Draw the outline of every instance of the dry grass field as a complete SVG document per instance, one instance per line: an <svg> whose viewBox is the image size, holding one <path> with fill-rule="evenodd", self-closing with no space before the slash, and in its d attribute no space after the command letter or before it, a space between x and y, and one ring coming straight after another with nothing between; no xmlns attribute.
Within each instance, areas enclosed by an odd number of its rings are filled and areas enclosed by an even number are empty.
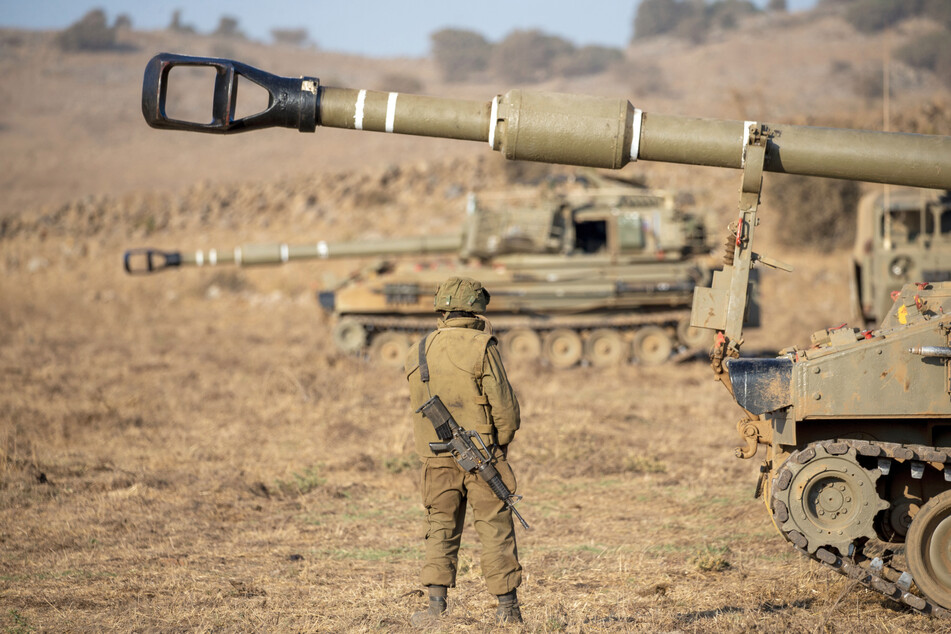
<svg viewBox="0 0 951 634"><path fill-rule="evenodd" d="M188 270L135 279L121 272L121 252L130 246L198 247L305 237L343 239L451 231L462 221L461 189L503 186L510 175L500 159L475 146L322 131L312 138L285 130L223 139L148 130L137 102L143 65L156 50L209 53L214 45L201 38L170 42L164 34L142 34L137 52L65 55L48 46L46 34L3 33L0 51L0 184L5 192L0 205L0 628L8 632L188 631L409 632L409 615L425 604L417 579L423 531L405 383L400 373L336 353L311 292L329 275L342 276L362 263L311 264L267 270ZM520 592L526 624L528 632L920 632L949 627L906 611L800 557L780 538L753 492L759 463L733 458L739 410L701 358L665 367L579 368L558 372L543 366L509 368L522 404L523 428L510 453L524 499L519 508L534 530L518 532L525 581ZM874 58L877 44L834 20L812 25L789 23L755 64L764 81L747 93L731 70L749 40L713 41L702 51L646 45L630 54L672 68L667 92L651 97L654 108L689 114L777 119L844 117L841 87L819 93L833 57L858 66ZM764 275L764 327L747 338L751 349L773 349L807 340L813 330L840 323L847 314L847 253L794 252L772 235L770 254L795 264L796 273ZM235 56L282 74L325 72L338 83L370 85L406 64L250 45ZM492 632L494 603L480 579L477 538L469 527L445 631ZM680 167L638 165L627 169L657 186L692 189L697 203L730 217L740 175ZM542 87L628 95L633 80L613 74ZM502 86L442 86L427 62L413 63L429 92L484 98ZM916 94L894 106L912 121L920 102L949 99L923 78ZM803 62L812 71L776 70L791 47L830 58Z"/></svg>

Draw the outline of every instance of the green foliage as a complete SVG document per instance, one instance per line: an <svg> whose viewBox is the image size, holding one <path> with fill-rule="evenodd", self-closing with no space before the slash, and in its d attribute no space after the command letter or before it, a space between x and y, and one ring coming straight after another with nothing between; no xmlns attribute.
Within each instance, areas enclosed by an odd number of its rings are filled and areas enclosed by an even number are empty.
<svg viewBox="0 0 951 634"><path fill-rule="evenodd" d="M93 9L87 13L78 21L68 27L57 36L56 42L64 51L97 51L113 49L116 45L116 29L108 26L105 12L101 9Z"/></svg>
<svg viewBox="0 0 951 634"><path fill-rule="evenodd" d="M728 558L731 552L727 546L706 546L698 551L691 557L690 562L695 568L702 572L721 572L729 568L730 564Z"/></svg>
<svg viewBox="0 0 951 634"><path fill-rule="evenodd" d="M493 44L476 32L447 28L430 34L433 58L447 81L463 81L480 72L490 70L497 76L509 81L524 83L541 81L558 76L578 76L598 73L623 60L623 52L619 49L601 46L588 46L577 48L567 40L535 30L517 30L510 33L499 43Z"/></svg>
<svg viewBox="0 0 951 634"><path fill-rule="evenodd" d="M322 486L326 483L326 479L319 475L319 464L306 468L302 473L293 472L291 481L276 480L277 489L285 495L292 496L302 496Z"/></svg>
<svg viewBox="0 0 951 634"><path fill-rule="evenodd" d="M213 33L213 35L226 38L243 39L247 36L239 28L239 21L237 18L230 16L224 15L220 17L218 28Z"/></svg>
<svg viewBox="0 0 951 634"><path fill-rule="evenodd" d="M636 455L632 455L625 461L624 470L634 473L665 473L667 469L665 464L649 456Z"/></svg>
<svg viewBox="0 0 951 634"><path fill-rule="evenodd" d="M938 77L943 79L947 85L951 88L951 47L948 42L951 38L951 33L945 30L940 30L919 38L912 40L896 52L896 58L912 67L933 71Z"/></svg>
<svg viewBox="0 0 951 634"><path fill-rule="evenodd" d="M591 45L580 48L568 55L564 55L554 61L553 66L554 74L564 76L579 76L595 74L601 72L623 60L623 54L619 49L610 47Z"/></svg>
<svg viewBox="0 0 951 634"><path fill-rule="evenodd" d="M823 3L842 5L846 5L846 19L858 30L864 32L876 32L894 26L904 20L916 17L923 17L930 18L946 27L951 28L951 4L946 0L855 0L832 2L827 1Z"/></svg>
<svg viewBox="0 0 951 634"><path fill-rule="evenodd" d="M759 12L753 3L747 0L717 0L708 3L701 0L645 0L638 6L634 20L634 40L668 34L696 42L702 41L711 27L725 29L735 29L743 17ZM782 5L783 9L771 8L771 10L785 10L785 2L771 4Z"/></svg>
<svg viewBox="0 0 951 634"><path fill-rule="evenodd" d="M811 250L822 251L851 244L855 234L855 212L861 193L859 185L855 181L832 179L818 179L810 177L787 175L776 175L769 180L764 202L775 209L776 227L779 236L784 244Z"/></svg>
<svg viewBox="0 0 951 634"><path fill-rule="evenodd" d="M273 28L270 33L274 43L294 47L304 47L309 41L309 34L307 28Z"/></svg>
<svg viewBox="0 0 951 634"><path fill-rule="evenodd" d="M642 39L672 32L685 17L685 12L689 10L686 4L678 0L643 0L636 10L634 21L634 40Z"/></svg>
<svg viewBox="0 0 951 634"><path fill-rule="evenodd" d="M707 23L724 29L732 29L736 28L744 17L757 13L757 9L753 3L746 0L722 0L705 6L705 15Z"/></svg>
<svg viewBox="0 0 951 634"><path fill-rule="evenodd" d="M418 458L413 454L389 457L384 460L384 467L386 471L392 474L397 474L416 469L420 463Z"/></svg>
<svg viewBox="0 0 951 634"><path fill-rule="evenodd" d="M174 10L171 21L168 27L168 30L181 33L195 33L195 26L183 23L181 16L181 10Z"/></svg>
<svg viewBox="0 0 951 634"><path fill-rule="evenodd" d="M27 634L36 631L20 613L17 610L11 609L7 612L12 621L12 625L7 627L5 630L11 634Z"/></svg>
<svg viewBox="0 0 951 634"><path fill-rule="evenodd" d="M546 34L537 30L515 30L493 48L490 66L496 74L506 80L519 83L545 80L552 76L557 58L571 55L574 51L574 45L562 38Z"/></svg>
<svg viewBox="0 0 951 634"><path fill-rule="evenodd" d="M579 49L565 39L536 30L523 31L517 30L512 32L502 41L493 47L490 63L490 68L499 76L509 81L520 83L542 81L559 76L578 76L598 73L623 60L623 53L618 49L600 46L586 46Z"/></svg>
<svg viewBox="0 0 951 634"><path fill-rule="evenodd" d="M447 28L435 32L430 35L433 59L440 68L444 78L448 81L464 81L475 73L485 70L488 66L492 50L492 44L480 34L473 31L459 29Z"/></svg>

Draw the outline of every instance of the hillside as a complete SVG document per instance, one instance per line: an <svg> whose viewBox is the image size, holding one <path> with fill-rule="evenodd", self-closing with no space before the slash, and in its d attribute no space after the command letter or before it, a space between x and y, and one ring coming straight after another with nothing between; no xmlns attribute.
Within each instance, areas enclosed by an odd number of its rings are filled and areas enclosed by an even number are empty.
<svg viewBox="0 0 951 634"><path fill-rule="evenodd" d="M409 631L407 616L423 604L417 581L422 523L404 377L334 351L328 318L317 309L312 292L366 262L314 263L260 270L185 270L135 279L121 272L121 254L127 247L198 248L247 242L340 240L450 232L461 226L466 190L500 189L548 169L506 162L483 145L320 129L313 136L279 129L228 137L150 130L141 119L141 73L153 53L225 54L281 75L318 75L326 85L382 89L413 80L428 94L486 100L511 87L483 78L477 83L445 83L431 60L381 60L163 32L123 33L124 51L64 54L52 44L53 34L0 30L0 471L0 625L9 631ZM559 373L539 364L509 370L522 404L523 429L512 449L525 515L536 530L518 535L526 579L521 594L528 631L845 631L913 632L935 625L802 559L777 535L754 492L759 460L735 460L737 408L700 359L658 368L631 365L605 370L583 366ZM883 38L858 34L835 16L760 16L699 46L661 38L629 47L623 67L596 76L552 80L531 88L625 96L647 112L799 123L881 127L881 104L867 88L881 66ZM794 274L763 274L763 328L748 334L749 348L769 350L806 341L813 330L840 324L847 313L847 253L792 249L770 229L768 195L762 216L769 254L796 266ZM721 225L733 218L740 174L708 168L633 163L622 171L715 212ZM894 65L891 128L951 135L951 95L935 77ZM449 627L459 631L490 631L475 538L468 527ZM930 28L915 21L890 34L895 46Z"/></svg>

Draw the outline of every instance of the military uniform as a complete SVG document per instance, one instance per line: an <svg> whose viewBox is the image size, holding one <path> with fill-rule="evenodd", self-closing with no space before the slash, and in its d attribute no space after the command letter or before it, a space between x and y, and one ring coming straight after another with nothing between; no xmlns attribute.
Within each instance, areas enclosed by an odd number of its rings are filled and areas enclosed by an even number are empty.
<svg viewBox="0 0 951 634"><path fill-rule="evenodd" d="M430 380L423 380L420 364L420 344L414 345L407 355L405 366L413 410L437 394L462 428L479 432L485 443L496 445L497 469L504 482L514 494L517 482L506 458L508 444L513 440L520 423L518 402L501 362L495 337L484 332L485 321L473 315L455 317L438 319L436 330L423 338L422 348ZM465 472L451 456L433 454L428 443L439 441L432 423L420 412L413 417L416 450L423 463L420 476L420 489L427 516L426 557L421 576L422 583L431 589L443 587L442 609L445 609L445 587L455 587L458 557L467 503L472 507L475 527L482 545L482 570L488 590L494 594L515 596L514 590L521 584L521 567L518 561L512 513L478 474ZM461 307L468 313L485 311L477 305ZM452 278L439 288L454 284ZM440 295L437 291L436 301L438 310Z"/></svg>

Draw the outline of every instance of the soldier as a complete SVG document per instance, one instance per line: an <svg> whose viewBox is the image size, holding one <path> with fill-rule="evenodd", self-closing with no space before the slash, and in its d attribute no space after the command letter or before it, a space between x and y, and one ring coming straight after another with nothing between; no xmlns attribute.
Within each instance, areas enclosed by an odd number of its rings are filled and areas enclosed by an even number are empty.
<svg viewBox="0 0 951 634"><path fill-rule="evenodd" d="M518 401L502 364L495 337L485 332L486 321L476 316L485 312L490 296L477 280L453 277L442 283L435 292L434 307L439 316L436 330L426 336L408 352L405 366L413 410L417 409L434 395L438 395L462 428L478 431L486 443L496 446L497 469L506 485L514 494L517 482L507 460L507 449L520 425ZM428 443L439 441L432 423L419 412L414 417L415 448L422 461L420 487L427 518L425 563L421 573L421 582L428 588L429 608L412 616L414 625L426 625L438 619L447 609L447 588L455 586L458 556L467 504L472 506L475 527L482 545L481 568L488 590L498 596L497 621L502 622L522 622L516 591L521 582L521 567L518 561L512 513L478 474L465 472L452 456L433 454Z"/></svg>

